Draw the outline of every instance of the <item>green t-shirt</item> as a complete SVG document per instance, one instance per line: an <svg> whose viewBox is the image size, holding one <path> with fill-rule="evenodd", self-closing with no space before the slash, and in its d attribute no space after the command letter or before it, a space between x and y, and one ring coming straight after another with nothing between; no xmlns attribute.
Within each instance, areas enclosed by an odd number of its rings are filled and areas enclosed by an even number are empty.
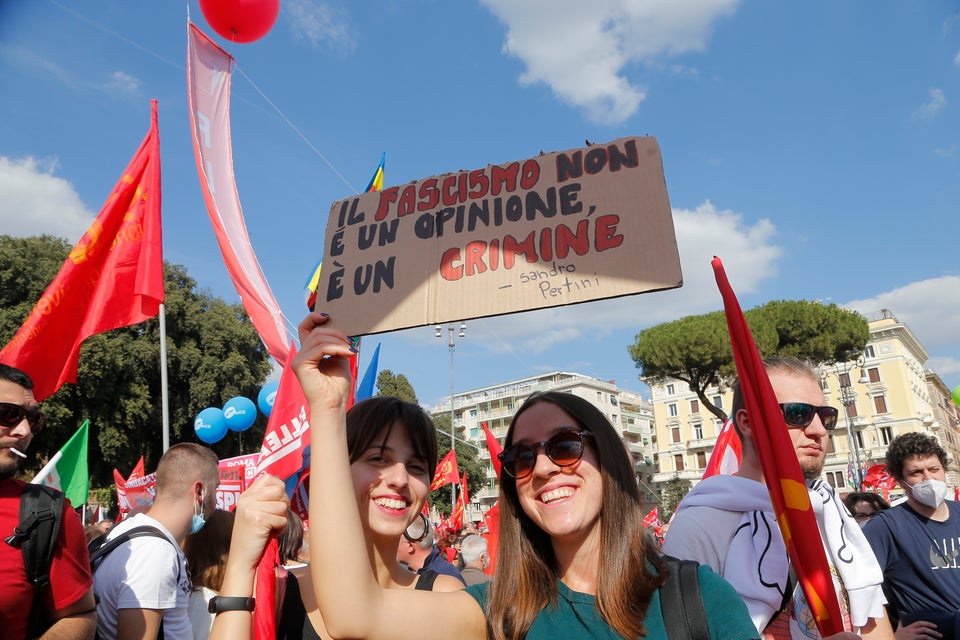
<svg viewBox="0 0 960 640"><path fill-rule="evenodd" d="M595 606L595 596L570 590L563 582L557 579L558 599L556 608L547 607L536 618L527 635L527 640L580 640L587 638L602 640L624 640L603 618ZM721 577L704 564L697 569L700 587L712 640L744 640L757 639L759 635L750 618L745 605L733 588ZM647 633L645 640L667 640L660 605L659 589L652 598L644 623ZM466 591L486 610L490 582L467 587Z"/></svg>

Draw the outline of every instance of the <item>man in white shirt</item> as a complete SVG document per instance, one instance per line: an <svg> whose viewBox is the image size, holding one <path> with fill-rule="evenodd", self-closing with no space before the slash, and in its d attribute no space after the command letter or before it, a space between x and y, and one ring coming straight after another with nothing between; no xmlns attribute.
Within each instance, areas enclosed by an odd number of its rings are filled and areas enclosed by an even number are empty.
<svg viewBox="0 0 960 640"><path fill-rule="evenodd" d="M157 470L155 501L149 509L122 522L111 530L107 542L136 527L150 526L160 531L166 538L147 536L131 538L107 555L94 573L94 591L98 599L98 635L105 640L155 640L162 625L164 640L192 640L192 631L188 616L190 582L180 545L186 536L199 530L216 508L216 488L219 482L218 459L211 449L193 443L181 443L170 448L160 460Z"/></svg>

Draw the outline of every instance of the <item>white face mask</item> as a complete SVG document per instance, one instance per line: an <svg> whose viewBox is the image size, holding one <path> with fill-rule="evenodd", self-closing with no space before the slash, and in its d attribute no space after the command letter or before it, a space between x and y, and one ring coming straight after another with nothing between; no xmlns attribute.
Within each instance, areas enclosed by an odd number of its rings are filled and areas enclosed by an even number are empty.
<svg viewBox="0 0 960 640"><path fill-rule="evenodd" d="M947 486L944 481L936 480L927 480L910 486L910 493L917 502L932 508L937 508L944 502L947 490Z"/></svg>

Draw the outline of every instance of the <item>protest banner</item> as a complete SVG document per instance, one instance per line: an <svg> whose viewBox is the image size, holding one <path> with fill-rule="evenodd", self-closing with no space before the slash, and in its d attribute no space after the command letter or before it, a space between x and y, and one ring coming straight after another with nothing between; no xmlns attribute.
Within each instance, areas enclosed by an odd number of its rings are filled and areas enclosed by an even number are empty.
<svg viewBox="0 0 960 640"><path fill-rule="evenodd" d="M317 294L316 310L331 314L333 324L356 336L392 330L577 303L678 287L682 282L679 257L658 143L651 137L632 137L470 171L450 173L347 198L332 204L324 244L324 265Z"/></svg>

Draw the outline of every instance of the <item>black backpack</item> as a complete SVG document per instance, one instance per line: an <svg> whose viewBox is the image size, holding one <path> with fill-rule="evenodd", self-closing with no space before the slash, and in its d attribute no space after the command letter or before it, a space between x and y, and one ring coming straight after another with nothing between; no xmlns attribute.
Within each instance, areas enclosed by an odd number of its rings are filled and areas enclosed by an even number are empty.
<svg viewBox="0 0 960 640"><path fill-rule="evenodd" d="M34 484L26 484L20 499L19 514L19 522L13 533L4 540L8 545L22 549L26 577L33 586L33 595L26 633L28 638L40 636L50 625L49 616L45 606L45 599L50 583L49 572L60 529L65 498L62 492L42 485Z"/></svg>
<svg viewBox="0 0 960 640"><path fill-rule="evenodd" d="M667 580L660 588L660 604L664 626L669 640L710 640L711 638L699 584L698 571L699 564L694 561L678 559L664 554L661 559L666 563L668 570Z"/></svg>

